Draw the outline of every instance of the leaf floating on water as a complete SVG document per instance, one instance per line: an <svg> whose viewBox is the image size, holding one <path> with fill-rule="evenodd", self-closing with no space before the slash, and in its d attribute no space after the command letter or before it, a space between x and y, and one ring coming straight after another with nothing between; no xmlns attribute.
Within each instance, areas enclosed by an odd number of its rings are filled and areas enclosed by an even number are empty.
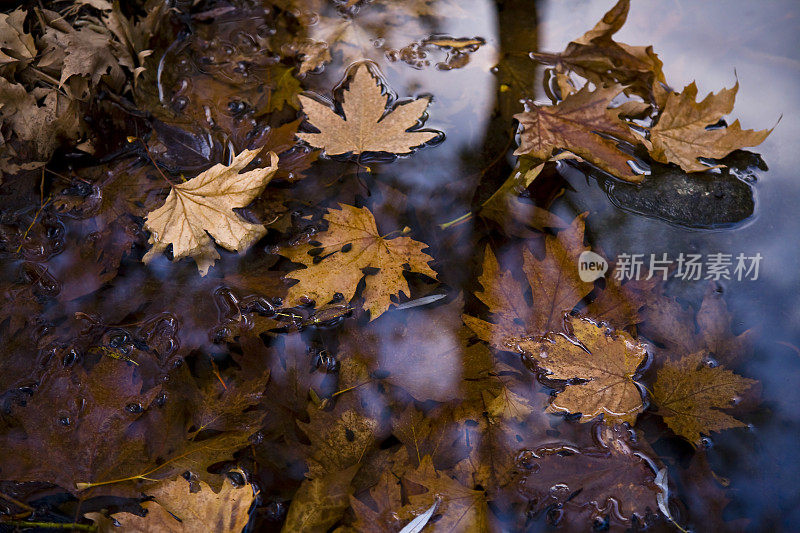
<svg viewBox="0 0 800 533"><path fill-rule="evenodd" d="M390 238L379 233L373 216L369 209L340 204L340 210L330 209L324 218L328 221L328 230L316 236L319 245L306 244L296 247L283 248L278 252L294 262L303 264L307 268L290 272L286 277L300 281L289 288L287 299L289 306L299 305L313 300L319 307L330 301L336 293L341 293L348 302L352 300L359 282L365 278L366 285L363 293L365 309L369 311L372 321L394 305L390 298L401 293L408 295L410 291L409 286L403 275L404 265L409 264L409 271L424 274L436 280L437 273L427 264L434 259L423 251L428 245L405 236ZM365 275L363 269L378 269L374 275ZM321 248L321 252L312 256L310 251ZM317 257L324 258L316 262Z"/></svg>
<svg viewBox="0 0 800 533"><path fill-rule="evenodd" d="M299 95L303 109L312 125L321 133L297 133L298 137L314 147L324 149L328 155L338 155L347 153L360 154L364 152L387 152L397 154L405 154L437 137L440 133L429 131L406 131L417 126L431 99L425 97L401 103L387 111L388 96L384 95L379 81L374 78L365 63L358 65L348 88L343 94L342 108L344 117L336 113L331 107L307 96Z"/></svg>
<svg viewBox="0 0 800 533"><path fill-rule="evenodd" d="M600 87L591 92L587 85L576 93L569 95L556 106L542 106L532 105L528 111L514 115L521 125L520 145L514 155L527 155L544 160L550 158L555 150L566 149L613 175L632 182L640 182L644 177L634 173L629 163L632 157L617 147L618 142L607 138L607 136L634 144L642 141L613 110L608 109L612 99L623 90L622 86L617 85L609 87Z"/></svg>
<svg viewBox="0 0 800 533"><path fill-rule="evenodd" d="M738 80L733 88L721 90L718 94L710 93L702 101L697 102L697 85L693 82L684 88L682 94L670 93L657 124L651 128L651 142L650 155L656 160L663 163L675 163L688 172L708 171L709 166L698 162L698 157L719 159L740 148L754 146L762 143L773 130L742 130L738 120L724 128L706 129L733 110L734 102L738 87Z"/></svg>
<svg viewBox="0 0 800 533"><path fill-rule="evenodd" d="M244 207L259 196L276 171L278 159L274 153L270 153L271 163L269 167L255 169L242 174L238 173L256 157L260 150L245 150L235 157L230 165L217 164L189 181L173 186L163 206L149 213L145 220L145 229L151 232L149 243L154 245L142 259L146 264L172 245L174 262L186 257L192 257L196 262L201 275L205 276L210 268L219 257L211 238L218 244L231 251L243 252L266 233L264 226L248 222L234 212L234 208Z"/></svg>
<svg viewBox="0 0 800 533"><path fill-rule="evenodd" d="M701 440L701 435L736 427L745 427L744 423L725 413L722 409L733 407L734 398L740 396L757 383L755 380L744 378L721 366L711 367L703 363L703 352L699 352L685 356L677 362L668 362L658 372L655 384L653 388L654 399L665 422L675 433L685 438L696 446Z"/></svg>
<svg viewBox="0 0 800 533"><path fill-rule="evenodd" d="M563 380L568 381L565 390L557 394L547 409L553 413L581 413L581 422L588 422L601 414L606 424L634 423L639 412L645 408L639 384L635 381L638 367L647 359L647 350L624 331L611 332L605 327L584 318L567 317L566 323L572 330L573 338L560 334L552 335L540 342L522 341L519 346L524 349L540 368L548 372L547 379ZM578 378L581 383L572 383Z"/></svg>

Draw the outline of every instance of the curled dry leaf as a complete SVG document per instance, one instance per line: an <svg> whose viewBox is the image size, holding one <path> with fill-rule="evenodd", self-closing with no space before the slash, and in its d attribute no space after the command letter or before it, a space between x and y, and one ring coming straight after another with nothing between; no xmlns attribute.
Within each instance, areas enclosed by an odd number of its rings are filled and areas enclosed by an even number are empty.
<svg viewBox="0 0 800 533"><path fill-rule="evenodd" d="M312 125L321 133L297 133L298 137L314 147L324 149L328 155L338 155L348 153L359 154L365 152L388 152L398 154L410 153L415 148L437 137L438 132L426 131L406 131L418 124L430 101L427 96L399 104L387 112L388 96L384 94L379 81L374 78L366 65L362 63L356 67L354 75L347 90L343 92L342 107L344 118L336 113L332 108L307 96L299 95L303 109Z"/></svg>
<svg viewBox="0 0 800 533"><path fill-rule="evenodd" d="M628 161L633 157L618 148L618 142L606 136L634 144L641 142L641 138L635 135L626 123L619 118L618 112L608 109L612 99L624 89L621 85L615 85L608 87L600 87L591 92L587 85L576 93L568 95L563 101L554 106L531 105L528 111L514 115L522 127L519 146L514 155L527 155L544 160L550 158L555 150L566 149L613 175L632 182L640 182L644 176L635 174Z"/></svg>
<svg viewBox="0 0 800 533"><path fill-rule="evenodd" d="M265 226L248 222L232 210L247 205L259 196L276 171L278 159L274 153L270 153L271 163L269 167L256 169L239 174L258 154L260 150L245 150L234 158L230 165L217 164L194 178L184 183L173 185L164 205L147 214L144 228L151 232L149 243L154 245L142 259L146 264L172 244L174 261L191 256L196 262L201 275L205 276L209 269L220 256L214 247L211 237L220 245L231 251L243 252L266 233Z"/></svg>
<svg viewBox="0 0 800 533"><path fill-rule="evenodd" d="M117 513L111 516L126 533L142 533L155 531L173 533L198 533L210 531L222 533L240 533L249 522L249 508L255 500L255 492L252 485L234 486L229 479L225 481L220 491L216 493L207 483L199 482L200 490L193 492L189 481L182 477L172 480L164 481L146 491L155 501L146 501L140 505L148 512L143 516L127 513ZM100 513L89 513L84 515L99 524L101 533L110 533L121 529L114 526Z"/></svg>
<svg viewBox="0 0 800 533"><path fill-rule="evenodd" d="M736 427L745 427L744 423L725 413L722 409L732 407L735 399L754 385L756 381L742 377L721 366L711 367L703 363L703 352L698 352L686 356L676 362L668 361L658 372L655 384L653 388L654 399L665 422L675 433L685 438L695 445L701 441L701 435Z"/></svg>
<svg viewBox="0 0 800 533"><path fill-rule="evenodd" d="M306 244L282 249L278 252L293 261L305 265L305 269L293 271L286 277L300 281L288 289L287 303L291 306L302 304L310 300L320 306L329 302L336 293L341 293L346 301L352 301L359 283L365 276L363 269L378 269L374 275L366 275L366 284L363 294L365 309L369 311L372 321L393 306L391 296L411 293L408 284L403 275L405 265L409 265L409 271L424 274L436 279L437 273L427 264L434 259L422 251L428 245L404 236L389 239L379 233L373 216L369 209L340 204L340 210L330 209L324 218L328 221L328 230L316 236L319 245ZM319 253L311 251L322 249Z"/></svg>
<svg viewBox="0 0 800 533"><path fill-rule="evenodd" d="M639 412L644 409L643 398L635 378L639 367L647 358L647 350L624 331L611 332L605 327L584 318L567 317L566 323L572 329L573 339L563 334L552 335L538 343L528 340L520 342L520 347L525 350L540 368L548 372L546 378L567 381L565 390L557 394L548 407L548 411L554 413L581 413L581 422L587 422L602 414L606 424L634 423ZM574 383L577 378L580 382Z"/></svg>
<svg viewBox="0 0 800 533"><path fill-rule="evenodd" d="M688 172L706 171L710 167L699 162L698 157L720 159L739 148L755 146L763 142L772 130L742 130L738 120L727 127L707 129L733 110L735 96L738 90L738 81L732 89L723 89L718 94L710 93L701 102L697 102L697 85L693 82L680 93L670 93L657 124L651 128L650 143L651 141L650 155L657 161L664 163L675 163Z"/></svg>

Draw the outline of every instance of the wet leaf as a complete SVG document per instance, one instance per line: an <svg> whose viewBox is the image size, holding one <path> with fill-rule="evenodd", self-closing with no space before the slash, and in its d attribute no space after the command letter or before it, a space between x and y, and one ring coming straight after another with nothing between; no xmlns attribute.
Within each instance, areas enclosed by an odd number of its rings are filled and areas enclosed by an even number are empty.
<svg viewBox="0 0 800 533"><path fill-rule="evenodd" d="M644 177L635 173L628 162L633 157L617 148L618 141L607 138L607 136L633 144L641 141L615 111L608 109L612 99L622 91L623 86L616 85L608 87L600 87L592 91L586 86L576 93L566 96L564 100L555 106L539 106L532 103L527 111L514 115L521 125L520 145L514 155L528 155L543 160L549 159L558 150L568 150L614 176L633 182L640 182Z"/></svg>
<svg viewBox="0 0 800 533"><path fill-rule="evenodd" d="M478 279L483 289L475 294L490 310L490 322L468 315L463 316L465 324L483 340L488 341L495 348L501 350L516 350L515 339L544 335L548 331L562 331L564 313L574 308L593 288L592 284L581 281L577 271L578 257L586 248L583 243L584 227L583 216L579 216L569 227L562 230L557 236L549 235L545 238L545 253L543 259L538 259L527 249L523 249L523 271L531 291L532 304L528 303L526 296L527 288L517 281L510 271L502 271L491 249L487 247L484 255L483 272Z"/></svg>
<svg viewBox="0 0 800 533"><path fill-rule="evenodd" d="M667 425L676 433L697 446L701 440L701 436L735 427L745 427L743 423L722 410L733 406L735 399L745 393L756 381L742 377L721 366L709 366L704 364L702 351L686 356L677 362L669 361L659 370L653 388L654 400Z"/></svg>
<svg viewBox="0 0 800 533"><path fill-rule="evenodd" d="M206 275L209 269L219 257L211 238L228 250L242 252L263 236L266 231L262 225L250 223L234 212L233 208L244 207L260 194L277 169L277 156L271 152L271 166L240 173L257 154L257 150L245 150L234 158L230 165L218 164L188 181L173 186L163 206L149 213L145 220L145 229L151 232L149 243L154 245L142 259L146 264L172 244L174 262L187 256L194 259L202 276Z"/></svg>
<svg viewBox="0 0 800 533"><path fill-rule="evenodd" d="M146 491L146 494L154 499L140 504L146 511L145 517L129 513L118 513L111 515L124 531L133 533L140 532L160 531L174 533L186 533L212 530L223 533L240 533L249 521L249 508L255 500L254 488L250 483L240 486L234 486L230 480L226 480L221 489L215 492L210 486L203 482L199 482L199 490L192 491L190 482L182 477L176 479L162 482ZM85 516L100 523L103 516L99 513L89 513ZM114 532L118 527L112 526L106 528L101 527L100 531L106 533Z"/></svg>
<svg viewBox="0 0 800 533"><path fill-rule="evenodd" d="M305 265L305 269L292 271L286 277L300 281L288 289L287 304L293 306L313 300L318 307L327 304L339 292L347 303L353 300L359 282L364 279L366 284L362 295L364 299L364 309L369 311L372 321L389 309L392 304L391 297L401 293L410 294L408 283L403 275L405 265L409 266L409 271L424 274L436 279L437 274L427 264L434 259L422 251L428 246L405 236L391 238L379 234L374 217L369 209L340 204L340 209L329 209L325 217L328 222L328 230L315 236L319 245L309 243L294 247L283 248L278 252L293 261ZM378 269L374 274L365 276L364 269ZM313 255L313 250L322 250Z"/></svg>
<svg viewBox="0 0 800 533"><path fill-rule="evenodd" d="M296 531L324 533L341 518L348 506L351 491L350 484L359 467L355 465L347 469L334 472L325 476L304 481L296 493L283 526L282 531L287 533Z"/></svg>
<svg viewBox="0 0 800 533"><path fill-rule="evenodd" d="M409 519L425 512L438 498L441 502L436 513L442 516L427 527L434 532L452 532L456 531L473 532L483 532L489 529L489 512L485 492L481 490L474 490L464 486L444 473L436 471L430 456L425 456L417 469L404 475L404 480L423 487L425 492L408 496L410 503L400 511L400 515Z"/></svg>
<svg viewBox="0 0 800 533"><path fill-rule="evenodd" d="M709 166L698 162L698 157L718 159L724 157L733 151L744 147L755 146L763 142L772 130L742 130L738 120L726 127L707 129L733 110L735 96L738 89L738 81L732 89L722 89L718 94L710 93L702 101L697 102L697 87L694 82L684 88L682 94L670 93L657 124L650 129L650 155L657 161L664 163L675 163L688 172L707 171Z"/></svg>
<svg viewBox="0 0 800 533"><path fill-rule="evenodd" d="M406 131L416 126L431 101L426 97L398 104L387 112L388 96L384 95L379 81L374 78L366 64L360 64L356 68L349 86L343 93L342 103L343 117L338 114L328 105L303 95L298 96L309 121L321 133L298 133L298 137L314 147L321 148L330 156L348 153L359 154L366 152L388 152L398 154L410 153L414 148L434 139L439 133L428 131Z"/></svg>
<svg viewBox="0 0 800 533"><path fill-rule="evenodd" d="M612 332L602 325L583 318L566 317L566 325L571 329L572 337L561 334L549 335L545 340L538 342L527 340L520 342L520 347L527 352L540 368L547 372L547 379L564 380L567 384L564 391L557 394L548 408L549 413L581 413L581 422L588 422L601 415L607 424L629 423L633 425L639 412L645 408L640 386L635 380L638 368L647 358L646 348L623 331Z"/></svg>

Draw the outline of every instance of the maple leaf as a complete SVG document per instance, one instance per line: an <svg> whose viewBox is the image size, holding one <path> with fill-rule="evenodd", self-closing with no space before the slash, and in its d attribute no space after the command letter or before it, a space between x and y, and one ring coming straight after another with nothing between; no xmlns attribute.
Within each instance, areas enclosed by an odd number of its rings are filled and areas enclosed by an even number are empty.
<svg viewBox="0 0 800 533"><path fill-rule="evenodd" d="M184 183L173 185L164 205L147 214L144 227L151 232L149 243L154 245L142 259L146 264L172 244L174 262L189 255L195 260L201 275L205 276L209 269L220 256L214 247L211 238L228 250L242 252L264 235L266 230L262 225L250 223L234 212L234 208L245 207L261 193L277 169L277 156L270 152L271 162L270 167L260 168L239 174L259 152L259 150L245 150L233 158L231 165L218 164Z"/></svg>
<svg viewBox="0 0 800 533"><path fill-rule="evenodd" d="M738 81L732 89L722 89L718 94L710 93L701 102L697 102L697 85L693 82L685 87L682 93L670 93L656 125L650 129L650 155L657 161L664 163L675 163L688 172L707 171L709 166L698 162L697 157L719 159L740 148L759 145L773 130L742 130L738 120L724 128L707 129L707 127L718 122L720 118L732 111L738 87Z"/></svg>
<svg viewBox="0 0 800 533"><path fill-rule="evenodd" d="M684 437L696 446L701 440L701 434L708 434L735 427L745 427L743 423L721 410L732 406L734 399L756 384L755 380L744 378L721 366L711 367L703 364L703 351L685 356L677 362L667 361L658 372L653 389L654 400L666 424L677 434Z"/></svg>
<svg viewBox="0 0 800 533"><path fill-rule="evenodd" d="M325 476L313 479L305 480L295 494L282 529L285 532L326 532L341 518L348 506L351 490L351 482L359 468L358 464L343 470L336 471Z"/></svg>
<svg viewBox="0 0 800 533"><path fill-rule="evenodd" d="M147 490L146 494L155 499L140 504L147 511L144 516L124 512L110 515L120 525L115 526L110 522L99 530L103 533L115 532L120 526L126 532L138 532L159 531L173 533L188 533L211 530L222 533L240 533L249 521L249 508L255 500L255 490L250 483L240 486L234 486L230 480L226 480L220 490L215 492L208 484L199 481L199 490L193 490L189 481L182 477L171 480L165 480ZM87 513L85 516L99 524L104 524L105 517L100 513Z"/></svg>
<svg viewBox="0 0 800 533"><path fill-rule="evenodd" d="M402 507L401 488L398 478L392 473L384 470L377 484L370 488L369 495L374 505L373 506L351 495L350 500L350 505L356 517L353 527L358 531L388 533L397 532L400 520L394 514Z"/></svg>
<svg viewBox="0 0 800 533"><path fill-rule="evenodd" d="M128 474L130 469L142 468L149 461L144 442L131 438L129 432L143 411L155 398L159 391L156 387L141 393L142 381L132 365L104 357L88 372L81 367L65 368L60 361L50 365L41 378L38 389L25 405L12 408L13 425L0 426L0 441L7 460L0 461L0 478L22 482L37 481L54 483L74 493L79 482L100 476L119 476Z"/></svg>
<svg viewBox="0 0 800 533"><path fill-rule="evenodd" d="M592 289L594 285L581 281L577 270L578 258L581 252L587 249L583 244L584 228L584 218L582 214L567 228L561 230L557 236L549 235L545 237L545 257L539 261L528 249L523 249L523 270L532 294L532 305L526 300L525 289L509 271L502 272L491 248L486 248L482 273L479 280L483 290L474 294L490 309L491 323L468 315L462 317L466 325L483 340L500 350L516 350L515 340L525 337L540 336L550 331L561 331L564 313L574 308Z"/></svg>
<svg viewBox="0 0 800 533"><path fill-rule="evenodd" d="M567 326L572 328L573 339L562 334L551 335L541 342L523 341L519 344L540 367L548 372L547 379L564 380L568 382L564 391L559 393L551 402L548 411L554 413L581 413L581 422L587 422L602 414L607 425L625 422L633 424L638 413L644 409L643 398L635 378L638 367L647 359L647 352L644 346L635 342L633 338L624 331L610 332L603 326L587 319L567 317ZM580 383L570 383L576 379L581 379Z"/></svg>
<svg viewBox="0 0 800 533"><path fill-rule="evenodd" d="M347 153L360 154L364 152L388 152L398 154L408 154L415 148L437 137L438 132L424 131L406 131L418 124L429 103L429 98L425 97L398 104L387 112L388 95L384 95L379 81L375 79L366 64L358 64L348 89L343 92L342 107L344 118L327 105L303 95L299 96L303 109L312 125L321 133L297 133L298 137L314 147L324 149L328 155L338 155Z"/></svg>
<svg viewBox="0 0 800 533"><path fill-rule="evenodd" d="M594 27L579 38L569 43L563 52L557 54L532 52L532 58L556 66L557 71L570 70L599 85L621 84L625 86L625 92L637 94L648 102L659 103L666 93L662 62L654 52L652 46L634 46L613 41L613 35L620 30L626 21L630 6L630 0L619 0Z"/></svg>
<svg viewBox="0 0 800 533"><path fill-rule="evenodd" d="M658 511L657 495L661 492L655 483L655 473L647 460L633 448L625 437L612 436L615 430L604 427L597 445L579 449L569 444L561 446L553 443L537 450L527 450L520 455L518 462L522 478L518 482L519 491L529 499L531 512L540 512L553 505L559 506L568 514L590 512L582 524L574 524L570 530L588 530L593 519L601 518L605 514L613 518L621 516L629 526L628 520L634 515L644 518L647 514Z"/></svg>
<svg viewBox="0 0 800 533"><path fill-rule="evenodd" d="M411 292L403 274L405 265L409 266L409 271L424 274L436 279L437 273L427 264L434 259L422 251L427 245L404 236L389 239L378 232L374 216L366 207L361 208L339 203L340 210L329 209L324 218L328 221L328 230L315 236L319 245L306 244L295 247L283 248L278 252L294 262L303 264L307 268L290 272L286 278L296 279L300 282L288 288L287 302L290 307L312 300L319 306L328 303L336 293L341 293L348 302L352 300L359 282L364 278L366 284L363 292L364 308L370 312L370 319L374 320L394 305L390 296ZM363 269L379 269L374 275L365 275Z"/></svg>
<svg viewBox="0 0 800 533"><path fill-rule="evenodd" d="M430 508L437 499L442 500L435 513L442 516L430 522L426 528L433 532L483 532L489 530L489 511L485 492L481 490L474 490L464 486L444 473L435 469L431 456L426 455L417 469L404 475L404 479L428 489L425 493L409 495L409 504L399 511L400 515L410 519Z"/></svg>
<svg viewBox="0 0 800 533"><path fill-rule="evenodd" d="M527 111L514 115L521 125L520 145L514 155L528 155L544 160L550 158L556 150L565 149L577 155L612 175L631 182L641 182L644 176L634 173L628 162L632 157L617 147L618 142L604 136L610 136L635 145L643 140L632 132L628 124L621 120L616 112L608 109L611 100L623 90L623 86L598 87L592 92L586 84L578 93L571 94L555 106L540 106L532 104Z"/></svg>
<svg viewBox="0 0 800 533"><path fill-rule="evenodd" d="M37 50L33 36L24 30L24 23L27 13L18 7L14 12L0 14L0 72L7 74L27 66L37 54Z"/></svg>

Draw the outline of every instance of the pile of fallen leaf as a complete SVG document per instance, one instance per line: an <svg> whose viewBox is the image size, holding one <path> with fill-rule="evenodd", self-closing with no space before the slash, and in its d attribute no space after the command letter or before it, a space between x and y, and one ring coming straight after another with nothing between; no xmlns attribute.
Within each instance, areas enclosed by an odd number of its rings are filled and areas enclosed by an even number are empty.
<svg viewBox="0 0 800 533"><path fill-rule="evenodd" d="M98 531L241 531L245 526L288 531L524 531L541 522L574 530L739 526L721 518L727 499L709 464L704 444L711 433L742 427L757 403L758 384L732 370L750 354L753 332L736 333L720 291L712 283L696 310L668 294L658 278L620 282L611 277L589 284L578 276L578 256L588 249L585 213L567 221L521 197L553 159L577 158L620 179L641 182L647 161L676 164L689 173L710 168L735 149L759 144L769 134L719 122L733 107L736 86L698 102L694 83L678 93L669 88L654 50L612 40L627 18L628 0L620 0L595 27L558 54L532 53L534 60L548 66L553 105L519 104L517 168L475 211L498 226L465 228L409 201L405 190L381 179L381 172L445 141L442 132L427 126L430 96L396 95L381 76L382 61L423 71L465 68L486 41L470 36L441 37L432 30L437 17L469 18L454 1L442 0L315 2L125 2L81 0L0 13L0 321L0 527L74 523ZM655 452L666 441L682 452L683 464ZM338 69L341 85L320 87L323 70ZM512 136L516 125L509 119L501 136Z"/></svg>

